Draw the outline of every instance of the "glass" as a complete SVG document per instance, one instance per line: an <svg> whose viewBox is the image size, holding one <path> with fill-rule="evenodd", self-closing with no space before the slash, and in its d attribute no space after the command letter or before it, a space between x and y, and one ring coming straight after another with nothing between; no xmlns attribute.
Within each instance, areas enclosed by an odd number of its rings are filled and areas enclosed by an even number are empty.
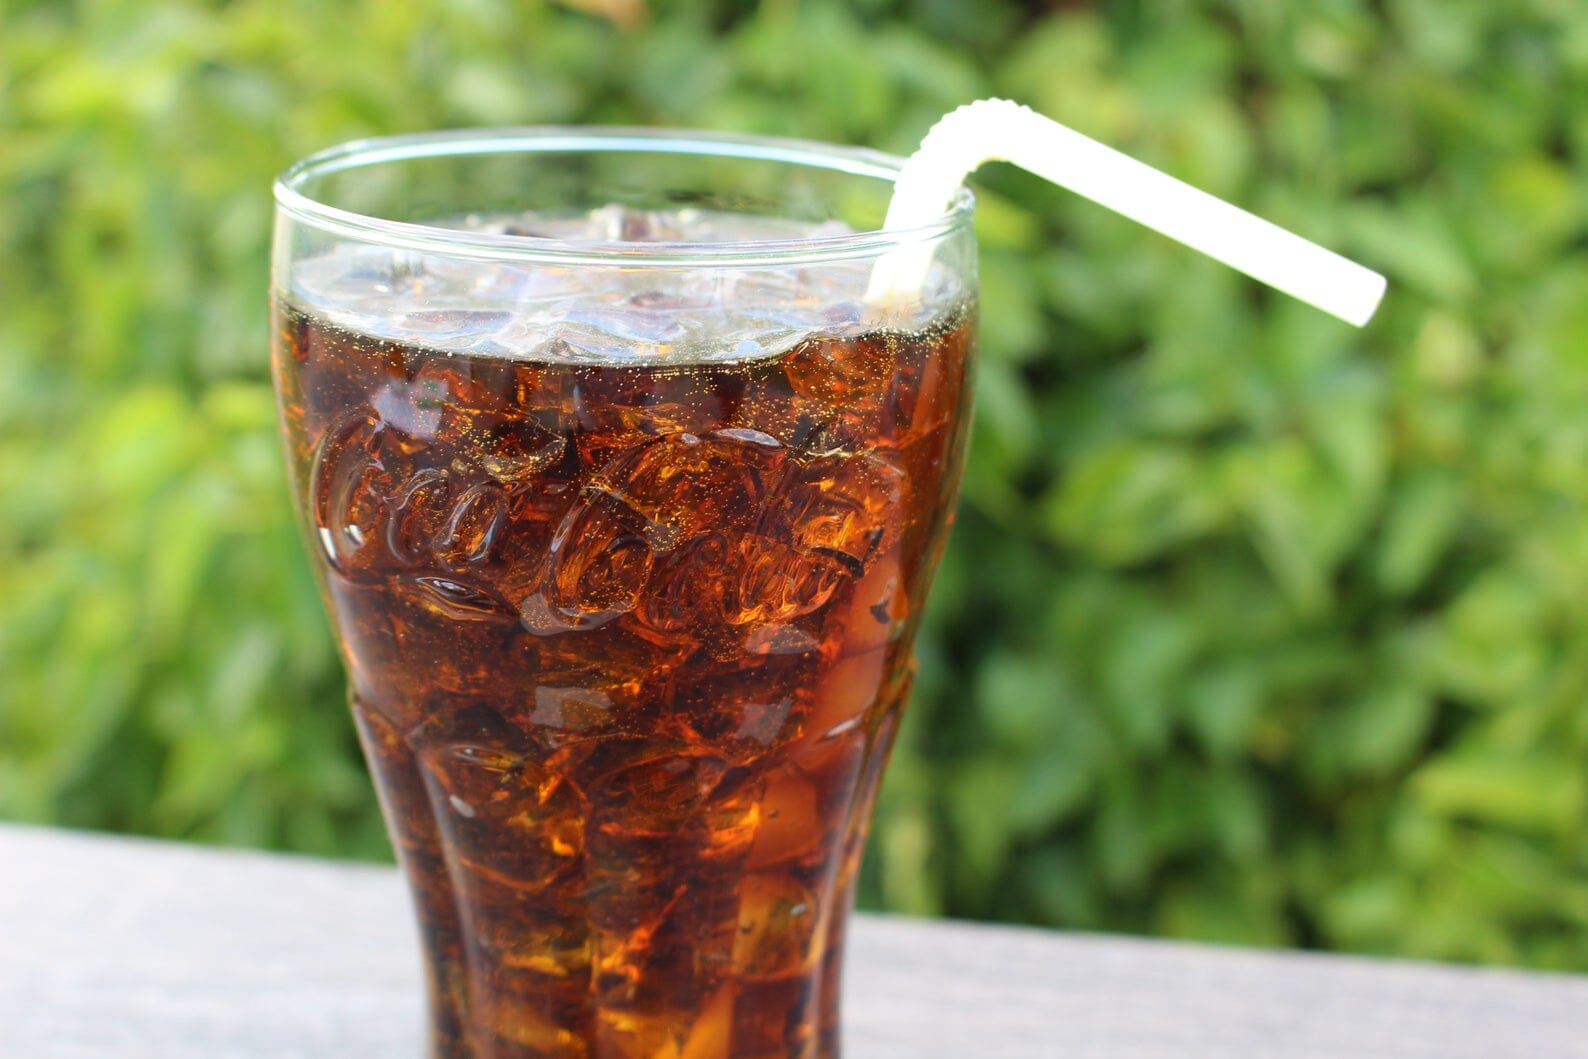
<svg viewBox="0 0 1588 1059"><path fill-rule="evenodd" d="M273 286L273 364L295 499L349 672L351 707L398 855L414 891L426 957L434 1057L828 1057L838 1055L838 998L844 930L875 793L912 679L912 638L952 517L968 420L976 288L971 196L928 227L884 235L878 229L900 160L873 152L789 141L648 130L528 129L447 133L352 143L298 163L278 180ZM903 245L935 260L919 298L878 308L864 299L870 266Z"/></svg>

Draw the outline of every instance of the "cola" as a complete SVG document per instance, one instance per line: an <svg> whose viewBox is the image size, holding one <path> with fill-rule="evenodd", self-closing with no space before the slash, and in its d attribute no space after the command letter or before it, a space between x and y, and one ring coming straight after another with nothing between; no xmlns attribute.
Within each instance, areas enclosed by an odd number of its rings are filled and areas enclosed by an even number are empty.
<svg viewBox="0 0 1588 1059"><path fill-rule="evenodd" d="M950 521L965 437L975 307L962 292L941 291L903 321L870 317L858 297L809 288L811 277L746 276L699 291L648 291L643 275L582 291L580 278L445 272L445 265L337 260L284 292L275 304L275 364L294 487L349 672L355 722L417 904L428 959L434 1056L737 1059L835 1056L841 945L872 802L912 679L911 642Z"/></svg>

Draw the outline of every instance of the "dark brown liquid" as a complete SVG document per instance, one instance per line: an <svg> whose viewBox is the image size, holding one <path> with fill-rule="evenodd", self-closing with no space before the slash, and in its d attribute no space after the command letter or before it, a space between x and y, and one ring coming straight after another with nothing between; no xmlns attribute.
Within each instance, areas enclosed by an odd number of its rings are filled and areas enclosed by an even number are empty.
<svg viewBox="0 0 1588 1059"><path fill-rule="evenodd" d="M431 977L435 1057L758 1059L835 1056L842 934L873 798L911 680L910 643L949 519L961 465L973 320L960 308L921 333L808 339L784 354L746 362L667 366L564 364L445 353L349 333L283 304L277 308L275 360L295 484L351 675L354 713L401 858L417 896Z"/></svg>

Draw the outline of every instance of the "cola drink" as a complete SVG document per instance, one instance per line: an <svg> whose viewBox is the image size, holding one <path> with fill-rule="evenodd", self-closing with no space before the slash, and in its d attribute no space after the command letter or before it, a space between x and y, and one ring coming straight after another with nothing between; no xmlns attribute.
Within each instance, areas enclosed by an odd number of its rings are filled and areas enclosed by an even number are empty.
<svg viewBox="0 0 1588 1059"><path fill-rule="evenodd" d="M275 364L294 486L348 669L356 724L422 921L437 1057L756 1059L835 1056L841 942L873 799L911 682L911 640L950 521L965 437L974 307L962 290L944 290L904 321L871 320L848 286L812 288L812 277L748 275L698 291L647 291L643 275L591 289L588 277L538 278L332 256L319 273L307 267L275 303Z"/></svg>

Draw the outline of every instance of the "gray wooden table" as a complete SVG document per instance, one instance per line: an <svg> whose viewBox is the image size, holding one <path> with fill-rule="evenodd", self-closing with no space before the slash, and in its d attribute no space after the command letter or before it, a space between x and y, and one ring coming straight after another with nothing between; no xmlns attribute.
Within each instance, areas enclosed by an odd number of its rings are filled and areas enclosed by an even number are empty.
<svg viewBox="0 0 1588 1059"><path fill-rule="evenodd" d="M402 1059L420 1056L420 990L405 888L391 869L0 825L0 1059L287 1059ZM1340 1059L1344 1057L1588 1059L1588 978L1529 974L863 916L854 927L845 1001L849 1059L1048 1057L1071 1059Z"/></svg>

